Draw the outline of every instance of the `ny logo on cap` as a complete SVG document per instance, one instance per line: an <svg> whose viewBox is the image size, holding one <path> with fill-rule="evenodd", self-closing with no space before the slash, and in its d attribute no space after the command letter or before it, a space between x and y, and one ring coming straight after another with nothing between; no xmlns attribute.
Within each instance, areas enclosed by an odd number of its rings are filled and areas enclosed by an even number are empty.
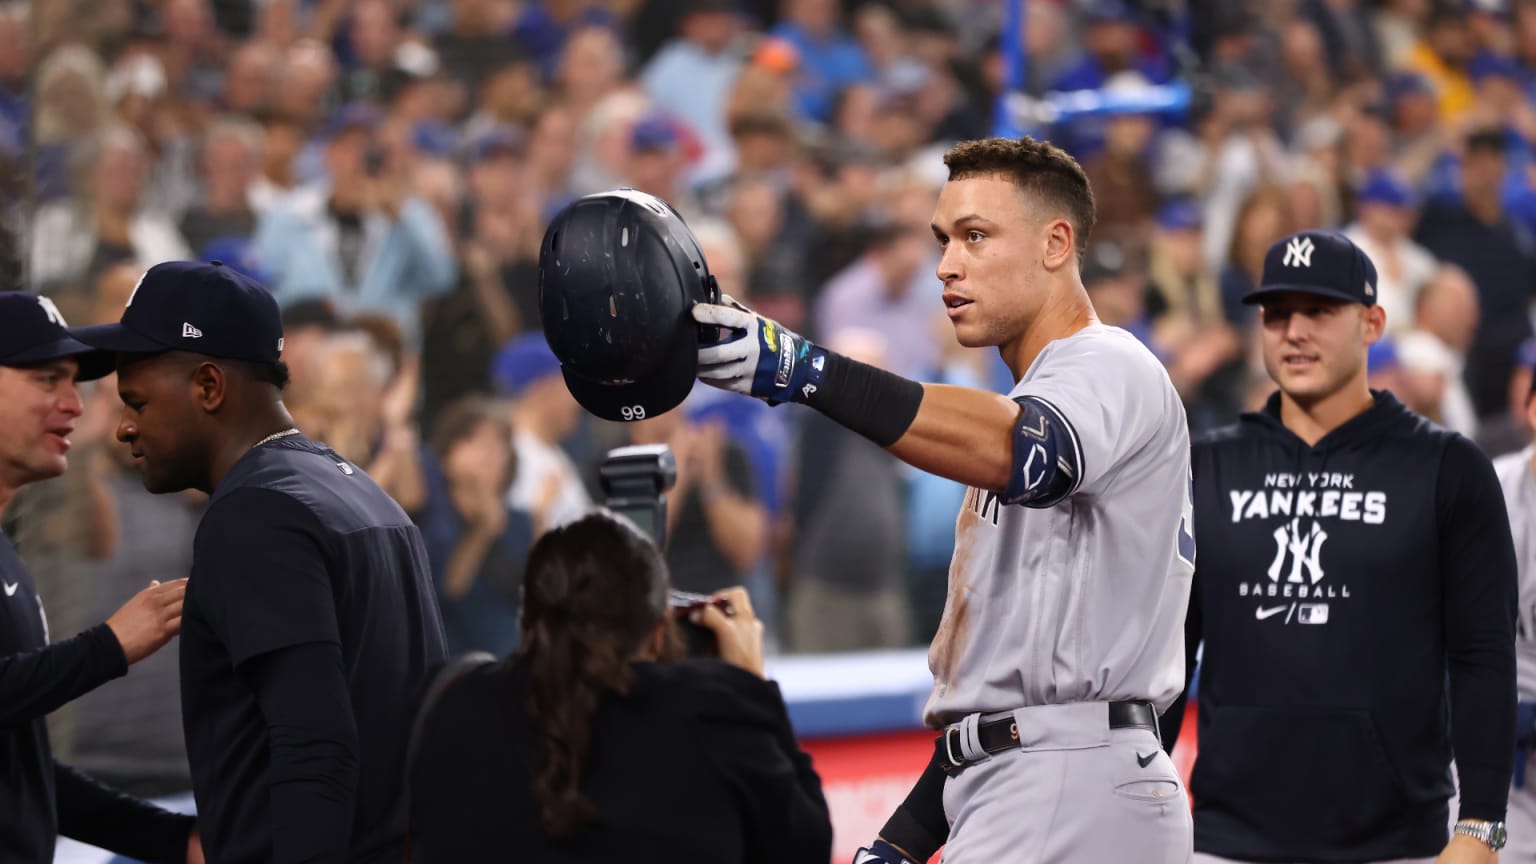
<svg viewBox="0 0 1536 864"><path fill-rule="evenodd" d="M1293 267L1310 267L1310 261L1315 247L1310 237L1295 237L1288 241L1284 257L1282 262L1284 266Z"/></svg>
<svg viewBox="0 0 1536 864"><path fill-rule="evenodd" d="M188 338L195 339L204 337L202 331L189 323L184 322L182 330L182 338Z"/></svg>
<svg viewBox="0 0 1536 864"><path fill-rule="evenodd" d="M138 291L142 285L149 272L147 269L139 278L129 296L125 304L125 309L132 305Z"/></svg>
<svg viewBox="0 0 1536 864"><path fill-rule="evenodd" d="M37 301L47 317L49 321L58 326L63 327L67 326L64 318L51 299L43 296L37 296Z"/></svg>

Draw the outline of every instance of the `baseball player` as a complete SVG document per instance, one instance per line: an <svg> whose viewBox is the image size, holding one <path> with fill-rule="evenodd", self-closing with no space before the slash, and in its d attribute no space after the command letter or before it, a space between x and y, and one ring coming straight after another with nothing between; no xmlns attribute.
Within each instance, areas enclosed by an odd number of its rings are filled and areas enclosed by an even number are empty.
<svg viewBox="0 0 1536 864"><path fill-rule="evenodd" d="M1199 750L1192 776L1196 861L1491 863L1503 842L1515 712L1514 635L1516 574L1508 519L1491 462L1472 442L1409 411L1388 392L1368 389L1367 353L1386 328L1372 262L1342 234L1308 230L1282 239L1267 251L1259 287L1243 300L1260 305L1264 366L1278 387L1264 408L1194 444L1195 523L1202 549L1187 620L1188 651L1204 643L1198 691ZM1452 754L1460 782L1459 820L1449 833Z"/></svg>
<svg viewBox="0 0 1536 864"><path fill-rule="evenodd" d="M1508 840L1505 856L1512 861L1536 861L1536 686L1536 443L1518 452L1499 457L1493 464L1504 494L1513 540L1519 576L1519 598L1517 607L1515 651L1518 698L1516 734L1516 755L1506 817ZM1524 405L1527 419L1536 426L1536 378Z"/></svg>
<svg viewBox="0 0 1536 864"><path fill-rule="evenodd" d="M429 669L444 658L444 636L422 538L407 516L363 471L295 429L280 396L287 378L278 305L262 286L220 263L169 262L148 269L117 322L79 331L81 341L116 353L123 412L116 436L129 446L147 490L158 494L195 488L212 496L198 525L184 612L181 651L183 722L203 841L210 859L225 864L301 861L400 862L404 851L403 760L416 694Z"/></svg>
<svg viewBox="0 0 1536 864"><path fill-rule="evenodd" d="M971 486L959 516L946 607L928 656L935 683L924 717L938 731L933 761L862 860L924 860L946 840L945 860L960 862L1185 862L1191 853L1191 818L1181 781L1160 747L1156 718L1176 697L1183 679L1182 624L1193 569L1188 434L1183 407L1159 361L1128 332L1099 324L1079 277L1079 260L1095 217L1089 182L1073 157L1046 142L994 138L958 144L944 157L949 170L931 225L941 249L940 294L960 345L996 347L1018 382L1007 396L952 386L920 384L837 355L738 305L695 305L694 320L722 328L725 341L698 349L699 378L713 385L773 402L804 402L916 467Z"/></svg>
<svg viewBox="0 0 1536 864"><path fill-rule="evenodd" d="M0 533L0 749L0 859L10 864L50 864L59 833L146 861L199 864L203 859L192 818L166 811L109 789L52 756L45 721L47 714L80 695L128 672L129 667L164 647L179 631L186 579L146 587L105 622L72 637L51 643L41 597L9 538ZM22 486L64 474L70 438L83 407L77 383L106 375L112 364L75 338L50 300L30 293L0 292L0 511Z"/></svg>

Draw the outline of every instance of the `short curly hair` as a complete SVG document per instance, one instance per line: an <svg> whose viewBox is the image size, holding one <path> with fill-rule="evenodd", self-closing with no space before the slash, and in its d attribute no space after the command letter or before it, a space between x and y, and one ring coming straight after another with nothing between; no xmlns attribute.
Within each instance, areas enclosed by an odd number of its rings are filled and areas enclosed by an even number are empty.
<svg viewBox="0 0 1536 864"><path fill-rule="evenodd" d="M1086 173L1073 156L1048 142L1026 137L1016 139L996 137L959 142L944 155L950 181L981 176L998 176L1006 178L1034 197L1045 207L1068 219L1074 229L1076 252L1081 261L1091 230L1096 222L1094 197Z"/></svg>

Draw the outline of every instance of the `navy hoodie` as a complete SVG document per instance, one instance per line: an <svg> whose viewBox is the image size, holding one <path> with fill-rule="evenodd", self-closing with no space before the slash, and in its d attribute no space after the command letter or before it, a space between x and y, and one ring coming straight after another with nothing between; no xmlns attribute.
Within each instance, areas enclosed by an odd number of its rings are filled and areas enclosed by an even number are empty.
<svg viewBox="0 0 1536 864"><path fill-rule="evenodd" d="M1278 393L1264 409L1194 442L1194 516L1198 558L1187 628L1189 658L1204 641L1198 692L1198 756L1191 779L1196 851L1237 859L1348 862L1436 856L1447 842L1453 749L1462 786L1460 817L1502 820L1512 766L1515 700L1513 640L1517 582L1515 556L1502 493L1488 458L1469 441L1412 413L1387 392L1374 392L1373 406L1309 446L1280 423ZM1166 719L1179 722L1182 701Z"/></svg>

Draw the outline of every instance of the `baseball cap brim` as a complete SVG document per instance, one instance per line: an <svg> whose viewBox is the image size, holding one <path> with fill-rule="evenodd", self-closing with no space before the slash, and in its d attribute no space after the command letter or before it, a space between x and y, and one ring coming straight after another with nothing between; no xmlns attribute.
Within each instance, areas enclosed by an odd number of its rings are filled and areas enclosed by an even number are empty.
<svg viewBox="0 0 1536 864"><path fill-rule="evenodd" d="M163 345L126 327L120 323L106 324L72 329L71 333L79 340L92 348L115 353L141 354L160 353L173 350L170 346Z"/></svg>
<svg viewBox="0 0 1536 864"><path fill-rule="evenodd" d="M69 335L37 345L4 358L4 366L24 366L43 363L64 358L75 358L79 367L75 380L80 381L97 380L115 370L115 358L110 352L99 350ZM69 331L72 335L78 331Z"/></svg>
<svg viewBox="0 0 1536 864"><path fill-rule="evenodd" d="M1264 286L1244 296L1241 302L1247 305L1254 305L1281 294L1296 293L1316 295L1351 303L1361 303L1360 298L1335 289L1307 284L1273 284Z"/></svg>
<svg viewBox="0 0 1536 864"><path fill-rule="evenodd" d="M642 380L620 384L608 384L584 375L565 364L561 364L561 371L569 391L580 405L595 416L606 420L624 422L641 420L663 414L680 405L692 390L697 374L697 330L692 326L684 328L672 350L665 352L665 360Z"/></svg>

